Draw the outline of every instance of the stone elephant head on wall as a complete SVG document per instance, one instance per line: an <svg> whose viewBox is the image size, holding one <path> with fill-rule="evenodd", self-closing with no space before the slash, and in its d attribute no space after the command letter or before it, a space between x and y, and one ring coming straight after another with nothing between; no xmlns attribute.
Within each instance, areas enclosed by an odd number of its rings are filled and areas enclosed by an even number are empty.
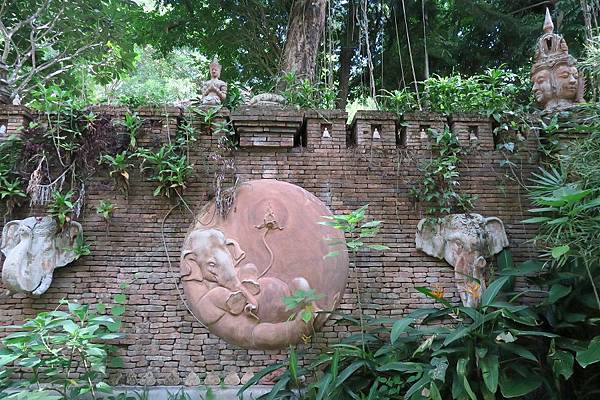
<svg viewBox="0 0 600 400"><path fill-rule="evenodd" d="M502 221L495 217L486 218L478 214L452 214L431 223L424 219L418 223L416 238L416 248L431 256L444 260L454 267L456 283L463 305L471 307L476 307L484 289L487 270L486 258L498 253L509 244Z"/></svg>
<svg viewBox="0 0 600 400"><path fill-rule="evenodd" d="M54 269L69 264L77 258L74 248L78 236L82 234L82 226L76 222L71 222L60 231L55 219L48 217L30 217L25 219L10 221L4 227L2 232L1 251L6 256L2 269L2 280L5 286L12 292L19 292L39 296L46 292L52 281Z"/></svg>

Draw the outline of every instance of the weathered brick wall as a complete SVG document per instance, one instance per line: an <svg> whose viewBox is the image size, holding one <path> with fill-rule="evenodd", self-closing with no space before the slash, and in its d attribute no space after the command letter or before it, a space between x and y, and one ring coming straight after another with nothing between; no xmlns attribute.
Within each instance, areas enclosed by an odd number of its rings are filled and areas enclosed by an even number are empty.
<svg viewBox="0 0 600 400"><path fill-rule="evenodd" d="M121 292L120 283L129 282L127 310L123 318L127 337L119 342L125 363L123 369L113 371L112 381L131 384L170 384L211 382L217 376L230 384L245 380L253 373L274 360L283 358L286 351L247 351L226 343L203 328L187 310L178 291L179 249L194 214L212 195L213 166L210 155L215 151L216 140L205 130L190 148L195 174L184 196L191 209L175 208L176 200L153 197L154 183L146 181L137 170L132 173L128 198L114 192L112 179L102 170L88 185L86 209L80 220L93 253L56 272L52 287L40 298L1 294L0 300L0 325L16 323L41 311L54 308L61 298L93 304L100 302L111 305L113 295ZM430 303L414 287L438 285L444 288L446 298L458 304L459 300L453 282L453 272L446 264L416 250L414 242L416 226L424 211L410 199L409 189L422 178L417 169L418 163L432 155L420 131L422 127L441 127L447 119L438 115L407 116L405 124L397 124L390 113L361 112L349 130L345 128L346 113L339 111L311 111L304 114L304 128L298 134L295 148L285 141L281 145L244 147L233 153L239 176L243 180L273 178L299 185L316 195L335 213L345 213L369 203L369 216L385 223L375 242L388 245L389 251L361 253L353 269L340 308L343 313L356 312L358 284L364 313L381 317L397 316ZM532 228L519 222L525 217L527 203L521 184L536 166L535 138L528 138L514 162L518 165L516 178L499 165L504 155L494 149L490 121L458 115L452 121L462 143L469 151L460 167L462 191L479 196L474 212L503 219L515 259L530 257L534 252L526 241L532 237ZM175 109L140 112L146 122L138 140L145 145L158 144L174 134L181 112ZM354 328L330 321L322 332L316 333L310 346L303 346L304 358L308 359L322 347L336 342ZM94 210L103 198L118 206L108 228ZM469 137L469 129L477 127L477 141ZM374 127L378 129L381 138L373 138ZM331 137L322 137L326 126ZM269 118L269 112L262 112L261 118ZM200 120L192 124L200 128ZM280 122L289 123L284 117Z"/></svg>

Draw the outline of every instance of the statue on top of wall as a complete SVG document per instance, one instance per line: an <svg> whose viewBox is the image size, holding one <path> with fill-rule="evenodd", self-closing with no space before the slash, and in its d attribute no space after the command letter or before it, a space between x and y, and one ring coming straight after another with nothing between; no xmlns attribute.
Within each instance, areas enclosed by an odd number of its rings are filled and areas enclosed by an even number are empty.
<svg viewBox="0 0 600 400"><path fill-rule="evenodd" d="M227 85L224 81L220 80L221 67L216 56L215 57L209 66L210 74L210 79L202 84L202 105L219 105L223 103L227 94Z"/></svg>
<svg viewBox="0 0 600 400"><path fill-rule="evenodd" d="M547 9L543 28L544 33L538 40L537 48L531 73L531 78L533 85L532 90L536 101L540 107L546 111L553 111L566 108L576 103L583 102L584 86L584 78L579 76L575 58L569 54L565 39L560 35L553 33L554 27L549 10Z"/></svg>

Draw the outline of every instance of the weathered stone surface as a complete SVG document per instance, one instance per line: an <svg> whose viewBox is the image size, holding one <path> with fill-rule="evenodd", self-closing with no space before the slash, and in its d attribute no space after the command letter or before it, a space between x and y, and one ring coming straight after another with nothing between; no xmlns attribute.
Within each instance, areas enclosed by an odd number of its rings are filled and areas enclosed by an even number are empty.
<svg viewBox="0 0 600 400"><path fill-rule="evenodd" d="M213 386L215 385L219 385L221 382L221 380L218 374L214 373L208 373L204 381L204 384L207 385Z"/></svg>
<svg viewBox="0 0 600 400"><path fill-rule="evenodd" d="M484 289L487 276L486 262L485 258L496 254L509 244L502 221L494 217L486 218L478 214L453 214L434 222L423 219L419 222L416 237L416 248L430 255L440 259L444 259L455 268L455 281L462 301L465 306L476 307ZM479 283L471 278L478 279Z"/></svg>
<svg viewBox="0 0 600 400"><path fill-rule="evenodd" d="M298 186L274 180L258 180L245 183L238 189L232 209L226 218L220 216L214 202L205 207L186 239L182 249L181 267L184 289L193 312L213 333L230 342L245 348L275 349L294 344L321 327L327 317L326 313L317 314L318 311L331 311L336 307L344 290L348 272L348 258L345 246L338 244L329 249L324 238L332 238L344 241L343 232L319 224L324 215L332 215L326 206L314 196ZM303 301L296 308L289 310L282 300L299 290L305 291L314 290L322 298ZM330 250L339 252L337 256L325 257ZM302 312L310 309L308 319Z"/></svg>
<svg viewBox="0 0 600 400"><path fill-rule="evenodd" d="M199 377L196 373L192 371L192 372L188 374L184 381L184 385L188 387L193 387L198 386L202 383Z"/></svg>
<svg viewBox="0 0 600 400"><path fill-rule="evenodd" d="M25 293L37 296L42 295L49 287L52 282L54 269L69 264L77 258L73 249L77 239L83 232L81 225L76 222L71 222L60 231L58 225L52 217L30 217L23 220L10 221L4 226L2 234L1 250L6 256L2 270L2 281L11 292Z"/></svg>
<svg viewBox="0 0 600 400"><path fill-rule="evenodd" d="M225 385L239 385L240 383L240 377L235 373L230 373L225 377L224 381L223 381Z"/></svg>
<svg viewBox="0 0 600 400"><path fill-rule="evenodd" d="M206 372L224 375L235 368L239 375L250 374L285 358L287 350L246 350L222 340L199 324L187 310L175 288L174 279L179 273L178 255L193 215L183 207L175 208L167 217L163 228L160 224L174 204L170 199L151 196L156 183L144 179L133 168L129 196L125 198L112 191L113 181L102 171L85 187L88 197L82 218L87 242L93 246L91 255L81 258L71 266L55 270L53 284L41 298L25 298L23 294L1 297L6 287L0 283L0 324L11 325L44 310L54 310L62 298L89 304L111 304L113 293L122 293L121 282L129 283L126 315L122 315L125 337L115 340L124 362L124 371L135 371L131 385L137 384L135 379L151 368L159 383L175 367L183 378L195 370L203 383ZM408 145L380 152L365 146L346 147L346 119L318 111L306 123L307 146L290 148L248 148L233 152L237 174L242 181L271 177L299 185L320 199L335 214L343 214L369 203L368 219L383 220L383 226L376 238L366 242L385 244L390 249L383 252L370 251L359 255L338 309L341 314L356 313L359 289L364 312L377 318L398 318L421 307L432 307L434 302L416 291L415 287L443 288L445 299L454 304L462 303L456 288L454 273L445 262L415 249L415 228L425 212L425 205L414 203L409 194L411 186L423 177L417 168L423 161L432 158L425 139L422 147ZM498 216L504 223L514 259L519 262L537 256L531 240L538 228L520 223L524 217L521 211L532 207L519 183L506 178L506 170L497 167L507 156L492 148L467 153L459 167L461 192L478 197L476 208L483 216ZM186 201L204 204L214 195L214 176L206 160L217 144L214 137L196 116L192 121L200 135L189 150L195 173L184 194ZM157 107L144 110L145 121L138 133L138 142L150 147L173 140L181 119L179 110ZM334 324L333 315L322 329L314 334L308 351L299 353L299 365L310 363L319 350L341 341L353 332L345 323ZM533 131L520 146L520 151L511 155L525 181L537 170L537 138ZM408 120L407 137L419 140L420 126L443 124L444 118L436 114ZM107 233L105 221L96 212L96 206L103 199L110 200L118 207ZM266 118L283 110L256 107L254 112ZM0 106L0 113L26 112L26 107ZM322 140L323 125L328 124L334 143ZM17 215L35 215L33 210L20 209ZM525 290L525 284L517 279L516 290ZM0 337L13 331L0 327ZM163 231L168 255L163 247Z"/></svg>
<svg viewBox="0 0 600 400"><path fill-rule="evenodd" d="M278 94L272 93L263 93L256 95L247 103L251 106L271 107L274 106L282 106L286 104L286 99L282 96Z"/></svg>
<svg viewBox="0 0 600 400"><path fill-rule="evenodd" d="M166 385L173 386L179 385L181 381L181 379L178 373L179 372L175 370L171 370L167 375L164 380L164 384Z"/></svg>
<svg viewBox="0 0 600 400"><path fill-rule="evenodd" d="M566 42L562 36L554 33L554 26L548 8L546 14L544 25L544 34L539 38L531 74L533 85L532 90L536 101L540 107L547 111L554 111L566 108L576 103L584 102L584 78L578 74L575 58L569 54Z"/></svg>
<svg viewBox="0 0 600 400"><path fill-rule="evenodd" d="M156 383L156 378L154 374L150 369L146 373L141 376L139 380L139 384L143 386L154 386Z"/></svg>
<svg viewBox="0 0 600 400"><path fill-rule="evenodd" d="M249 381L251 380L254 375L254 373L250 372L246 372L241 378L240 382L243 386L244 385Z"/></svg>

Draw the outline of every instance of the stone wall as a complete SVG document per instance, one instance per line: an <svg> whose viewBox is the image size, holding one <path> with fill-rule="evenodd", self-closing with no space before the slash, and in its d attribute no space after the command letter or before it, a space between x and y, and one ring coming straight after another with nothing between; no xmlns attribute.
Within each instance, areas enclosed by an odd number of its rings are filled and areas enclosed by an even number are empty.
<svg viewBox="0 0 600 400"><path fill-rule="evenodd" d="M340 307L340 313L351 313L357 310L357 284L361 290L363 313L380 317L393 317L430 304L414 287L437 285L443 287L447 299L455 303L460 301L453 283L453 271L444 263L415 250L415 229L424 212L409 197L409 189L422 178L416 166L431 155L429 140L421 133L428 127L441 127L448 122L458 133L461 144L470 149L460 167L462 191L479 196L474 211L483 215L500 217L504 222L513 254L517 260L533 256L533 251L526 241L532 237L534 229L519 222L526 217L527 201L522 188L500 164L505 155L495 150L490 121L476 116L458 115L450 119L436 114L409 114L401 124L391 113L359 112L350 126L346 126L346 113L339 111L261 111L243 110L233 114L234 125L246 125L244 146L233 154L241 180L273 178L299 185L317 196L335 213L345 213L369 203L369 217L385 222L375 242L387 245L390 249L383 252L364 252L350 271L350 279ZM0 325L7 325L19 322L43 310L53 309L61 298L93 304L100 302L110 305L112 295L121 292L120 283L129 282L127 310L123 318L127 336L118 342L124 361L124 369L112 371L112 383L163 385L214 383L219 378L232 385L249 378L253 372L285 356L286 351L257 351L240 349L226 343L203 328L185 308L178 285L180 246L194 214L212 195L213 166L209 156L215 151L216 141L205 129L192 147L191 157L195 167L195 174L184 196L191 209L174 208L175 200L153 197L154 183L146 181L137 170L132 173L128 198L114 192L112 179L102 170L88 185L86 209L80 220L93 253L67 267L57 270L51 288L40 298L0 294ZM177 109L140 111L146 122L138 139L145 145L159 144L173 135L183 113ZM300 346L303 359L308 359L328 344L336 343L353 329L344 323L334 324L331 319L321 333L315 334L310 345ZM517 164L516 177L523 183L536 165L536 138L529 138L513 161ZM94 210L103 198L118 206L108 228ZM277 135L275 140L269 140L270 131ZM322 137L326 127L331 137ZM29 215L30 211L22 210L21 216ZM111 109L118 116L123 110ZM288 140L292 129L294 141ZM198 120L193 126L202 128Z"/></svg>

